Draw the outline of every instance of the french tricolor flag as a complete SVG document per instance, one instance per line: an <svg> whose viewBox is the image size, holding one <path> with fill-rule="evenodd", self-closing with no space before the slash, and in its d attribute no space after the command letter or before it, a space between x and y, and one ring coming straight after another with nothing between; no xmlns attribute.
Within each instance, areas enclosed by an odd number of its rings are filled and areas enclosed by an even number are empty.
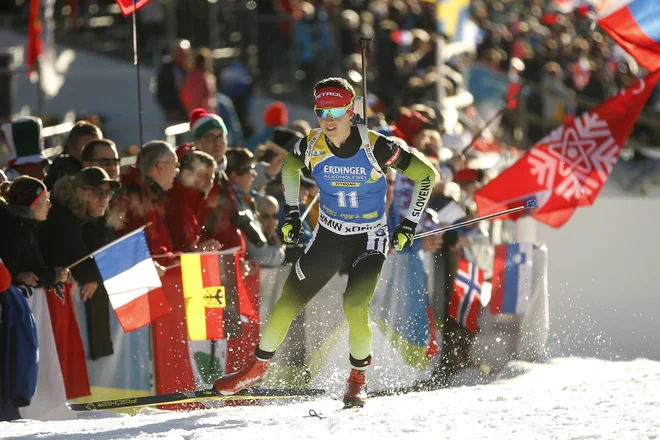
<svg viewBox="0 0 660 440"><path fill-rule="evenodd" d="M495 246L495 254L493 268L491 297L489 305L491 314L523 314L527 312L531 296L532 278L532 261L533 243L509 243Z"/></svg>
<svg viewBox="0 0 660 440"><path fill-rule="evenodd" d="M660 0L620 0L605 2L606 7L599 11L598 25L609 34L611 38L636 59L638 63L651 72L660 69Z"/></svg>
<svg viewBox="0 0 660 440"><path fill-rule="evenodd" d="M143 227L118 239L95 252L93 256L102 278L111 304L124 331L129 332L140 328L170 312L171 308L162 289L162 284L149 251Z"/></svg>

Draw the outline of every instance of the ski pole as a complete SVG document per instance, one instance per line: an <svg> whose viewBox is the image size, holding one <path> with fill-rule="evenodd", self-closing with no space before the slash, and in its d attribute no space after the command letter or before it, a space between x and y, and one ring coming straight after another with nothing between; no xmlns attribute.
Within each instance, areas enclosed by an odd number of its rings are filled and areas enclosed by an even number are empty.
<svg viewBox="0 0 660 440"><path fill-rule="evenodd" d="M301 217L301 223L306 218L311 211L314 206L320 197L320 191L313 199Z"/></svg>
<svg viewBox="0 0 660 440"><path fill-rule="evenodd" d="M362 75L363 101L363 122L366 127L367 123L367 111L368 107L367 98L367 65L366 54L372 52L372 45L373 39L366 37L361 37L359 41L361 48Z"/></svg>
<svg viewBox="0 0 660 440"><path fill-rule="evenodd" d="M434 230L420 233L415 235L415 238L420 238L456 229L485 220L523 210L536 208L538 203L534 200L528 200L525 204L518 207L506 210L463 222Z"/></svg>

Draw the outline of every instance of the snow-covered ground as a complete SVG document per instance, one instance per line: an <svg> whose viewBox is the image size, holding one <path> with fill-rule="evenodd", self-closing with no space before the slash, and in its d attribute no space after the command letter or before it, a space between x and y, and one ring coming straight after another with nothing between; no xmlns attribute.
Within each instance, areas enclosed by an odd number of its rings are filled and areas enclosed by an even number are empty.
<svg viewBox="0 0 660 440"><path fill-rule="evenodd" d="M555 358L546 364L512 363L500 379L487 385L456 387L437 391L371 399L363 410L357 412L340 410L342 404L331 396L319 399L281 405L269 403L261 406L228 407L188 412L174 412L145 409L137 416L89 413L76 420L45 422L26 420L0 424L0 437L8 439L69 439L73 440L138 439L261 439L350 438L367 439L414 438L475 440L480 439L563 439L660 439L660 362L641 359L617 362L583 358ZM310 408L324 418L309 417Z"/></svg>

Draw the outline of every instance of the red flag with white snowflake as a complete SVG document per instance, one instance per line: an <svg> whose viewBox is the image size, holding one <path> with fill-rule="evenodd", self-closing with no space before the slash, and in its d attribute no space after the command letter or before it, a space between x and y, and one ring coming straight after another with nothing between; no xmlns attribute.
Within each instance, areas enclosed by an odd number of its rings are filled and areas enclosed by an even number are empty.
<svg viewBox="0 0 660 440"><path fill-rule="evenodd" d="M147 4L151 0L116 0L117 3L123 16L125 17L129 16Z"/></svg>
<svg viewBox="0 0 660 440"><path fill-rule="evenodd" d="M606 181L637 118L660 76L659 70L639 80L593 109L584 113L570 122L556 129L536 144L516 163L475 193L474 197L478 207L478 217L519 206L533 198L538 204L531 214L536 219L551 226L558 228L568 221L577 207L593 204ZM514 214L504 218L515 219L521 215Z"/></svg>

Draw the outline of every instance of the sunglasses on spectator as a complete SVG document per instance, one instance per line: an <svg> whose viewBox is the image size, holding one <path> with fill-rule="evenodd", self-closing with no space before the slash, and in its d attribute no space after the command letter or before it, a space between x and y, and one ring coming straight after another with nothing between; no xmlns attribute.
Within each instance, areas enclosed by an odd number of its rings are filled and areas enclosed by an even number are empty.
<svg viewBox="0 0 660 440"><path fill-rule="evenodd" d="M267 214L269 213L261 213L259 217L265 220L271 219L272 220L278 220L279 218L279 214L277 213Z"/></svg>
<svg viewBox="0 0 660 440"><path fill-rule="evenodd" d="M97 187L85 186L84 189L89 191L96 197L101 197L106 196L110 199L114 194L114 190L106 190L100 187Z"/></svg>
<svg viewBox="0 0 660 440"><path fill-rule="evenodd" d="M343 107L333 108L322 108L324 109L316 108L314 109L316 116L320 118L325 119L329 116L335 119L340 117L344 115L351 108L352 104Z"/></svg>
<svg viewBox="0 0 660 440"><path fill-rule="evenodd" d="M98 164L103 167L104 166L115 166L120 164L120 159L108 158L103 158L99 159L92 159L91 162Z"/></svg>
<svg viewBox="0 0 660 440"><path fill-rule="evenodd" d="M256 168L255 164L250 165L252 166L240 168L236 170L236 174L240 176L251 172L254 171L256 172Z"/></svg>

